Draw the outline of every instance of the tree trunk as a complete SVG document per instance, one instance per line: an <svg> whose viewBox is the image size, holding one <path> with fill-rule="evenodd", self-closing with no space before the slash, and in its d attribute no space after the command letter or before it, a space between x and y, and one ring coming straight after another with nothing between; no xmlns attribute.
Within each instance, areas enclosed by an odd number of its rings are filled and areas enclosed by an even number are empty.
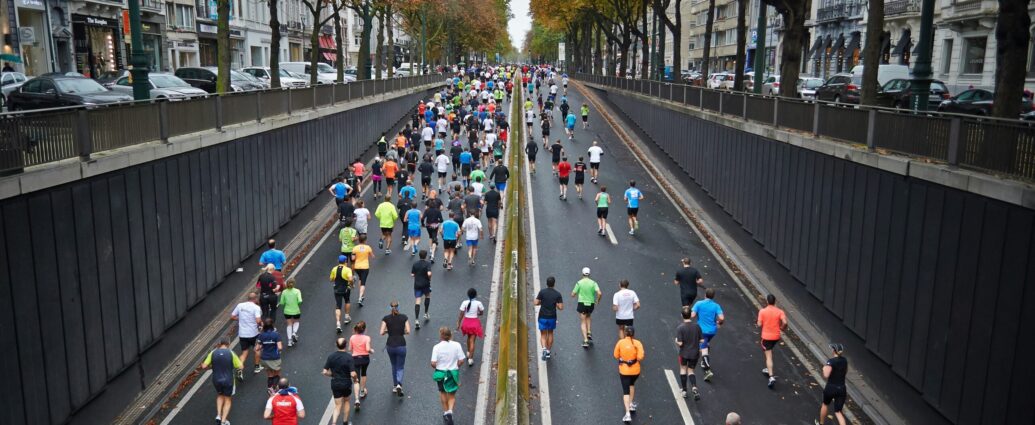
<svg viewBox="0 0 1035 425"><path fill-rule="evenodd" d="M1031 19L1028 13L1028 6L1031 0L999 0L999 13L995 34L997 46L996 53L995 92L992 115L1001 118L1015 119L1019 117L1024 85L1027 55L1030 38L1029 30L1031 23Z"/></svg>
<svg viewBox="0 0 1035 425"><path fill-rule="evenodd" d="M878 76L880 51L882 47L882 36L884 25L884 0L869 0L867 15L866 36L863 54L863 63L862 90L860 103L864 105L875 105L878 89Z"/></svg>
<svg viewBox="0 0 1035 425"><path fill-rule="evenodd" d="M370 65L370 39L372 28L372 16L369 1L364 1L359 11L360 17L363 21L363 27L361 33L361 37L357 67L357 75L359 80L366 80L371 78Z"/></svg>
<svg viewBox="0 0 1035 425"><path fill-rule="evenodd" d="M707 84L710 69L709 64L711 49L711 43L714 24L715 0L709 0L709 4L707 14L704 42L704 49L701 69L702 81L706 86Z"/></svg>
<svg viewBox="0 0 1035 425"><path fill-rule="evenodd" d="M387 74L388 78L394 78L395 72L395 63L394 34L393 21L392 17L394 13L390 3L386 7L385 20L386 18L387 44L388 48Z"/></svg>
<svg viewBox="0 0 1035 425"><path fill-rule="evenodd" d="M737 36L736 53L734 76L734 90L739 91L744 91L744 72L746 61L747 12L748 0L737 0L737 25L736 32ZM753 72L764 72L756 65Z"/></svg>
<svg viewBox="0 0 1035 425"><path fill-rule="evenodd" d="M333 19L335 35L336 49L335 67L336 71L336 81L340 83L344 81L344 53L340 11L335 13Z"/></svg>
<svg viewBox="0 0 1035 425"><path fill-rule="evenodd" d="M217 0L217 72L216 91L220 93L231 91L231 55L229 31L230 0Z"/></svg>
<svg viewBox="0 0 1035 425"><path fill-rule="evenodd" d="M672 30L673 44L673 77L676 79L682 79L682 49L681 44L682 24L683 22L681 14L681 0L675 0L675 19L674 26L670 26L669 29Z"/></svg>
<svg viewBox="0 0 1035 425"><path fill-rule="evenodd" d="M650 79L650 59L649 55L650 51L649 44L650 34L648 33L647 2L646 0L642 0L642 5L640 11L640 19L641 25L640 36L641 64L641 79Z"/></svg>
<svg viewBox="0 0 1035 425"><path fill-rule="evenodd" d="M382 79L383 75L384 61L385 17L383 12L377 14L378 22L375 57L375 67L376 79Z"/></svg>
<svg viewBox="0 0 1035 425"><path fill-rule="evenodd" d="M592 49L593 35L592 26L583 21L582 26L582 33L581 54L582 58L580 60L579 72L588 72L592 66Z"/></svg>
<svg viewBox="0 0 1035 425"><path fill-rule="evenodd" d="M318 65L320 54L319 36L320 32L320 12L324 4L321 0L314 5L315 9L310 9L313 19L313 27L310 36L310 42L311 44L309 62L310 62L310 70L309 77L311 86L316 86L318 83Z"/></svg>
<svg viewBox="0 0 1035 425"><path fill-rule="evenodd" d="M618 73L620 78L625 78L628 72L629 68L629 49L631 42L627 36L622 42L619 48L619 53L621 56Z"/></svg>
<svg viewBox="0 0 1035 425"><path fill-rule="evenodd" d="M602 75L602 60L601 39L603 36L598 28L594 28L593 33L594 31L594 52L592 73L596 75Z"/></svg>
<svg viewBox="0 0 1035 425"><path fill-rule="evenodd" d="M269 25L271 29L271 42L269 63L270 67L271 83L271 88L280 88L281 84L279 72L280 50L281 38L280 25L278 17L278 0L268 0L268 7L270 15Z"/></svg>
<svg viewBox="0 0 1035 425"><path fill-rule="evenodd" d="M796 83L799 77L803 46L803 41L806 34L805 22L807 13L810 9L810 1L805 1L800 3L791 3L792 7L784 9L780 12L787 28L784 34L782 42L781 67L781 97L798 98Z"/></svg>

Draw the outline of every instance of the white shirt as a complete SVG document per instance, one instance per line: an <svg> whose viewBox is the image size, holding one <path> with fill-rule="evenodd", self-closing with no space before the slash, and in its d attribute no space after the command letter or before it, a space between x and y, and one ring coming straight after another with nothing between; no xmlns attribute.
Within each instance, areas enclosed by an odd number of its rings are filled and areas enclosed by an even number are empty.
<svg viewBox="0 0 1035 425"><path fill-rule="evenodd" d="M476 300L464 300L460 306L459 310L464 312L464 318L478 318L480 312L484 311L484 306L480 301ZM468 304L470 304L470 308L468 308Z"/></svg>
<svg viewBox="0 0 1035 425"><path fill-rule="evenodd" d="M492 131L494 123L492 119L490 118L485 118L482 122L484 130L485 131Z"/></svg>
<svg viewBox="0 0 1035 425"><path fill-rule="evenodd" d="M551 85L550 89L550 93L552 94L556 94L558 90L557 86L554 84L555 85Z"/></svg>
<svg viewBox="0 0 1035 425"><path fill-rule="evenodd" d="M490 95L488 91L482 91L481 93L481 97L483 100L487 100L488 99Z"/></svg>
<svg viewBox="0 0 1035 425"><path fill-rule="evenodd" d="M485 133L485 143L488 147L490 149L494 146L497 136L495 133Z"/></svg>
<svg viewBox="0 0 1035 425"><path fill-rule="evenodd" d="M440 370L445 371L458 369L458 364L467 358L460 343L453 341L441 341L433 347L431 359L436 365L436 370Z"/></svg>
<svg viewBox="0 0 1035 425"><path fill-rule="evenodd" d="M626 289L621 289L613 295L613 305L618 307L616 314L616 319L623 320L634 319L634 310L635 304L639 302L638 297L634 291Z"/></svg>
<svg viewBox="0 0 1035 425"><path fill-rule="evenodd" d="M440 118L437 123L438 130L441 132L444 132L444 130L448 129L449 123L445 118Z"/></svg>
<svg viewBox="0 0 1035 425"><path fill-rule="evenodd" d="M232 316L238 317L239 338L255 338L259 333L259 327L256 319L262 316L261 308L256 304L249 301L239 303L232 312Z"/></svg>
<svg viewBox="0 0 1035 425"><path fill-rule="evenodd" d="M525 118L527 123L533 123L535 119L535 114L533 110L527 110L525 113Z"/></svg>
<svg viewBox="0 0 1035 425"><path fill-rule="evenodd" d="M477 96L478 95L478 91L476 89L472 88L468 93L469 98L473 98Z"/></svg>
<svg viewBox="0 0 1035 425"><path fill-rule="evenodd" d="M469 217L462 223L462 228L465 232L465 236L467 240L478 240L480 231L482 229L482 225L479 219L475 217ZM477 188L475 192L478 192Z"/></svg>
<svg viewBox="0 0 1035 425"><path fill-rule="evenodd" d="M444 154L440 154L442 155L437 156L435 160L437 172L443 173L447 172L451 161L450 157Z"/></svg>
<svg viewBox="0 0 1035 425"><path fill-rule="evenodd" d="M568 86L569 79L566 77L565 76L562 80L562 84L566 86L567 84Z"/></svg>
<svg viewBox="0 0 1035 425"><path fill-rule="evenodd" d="M434 135L434 130L429 126L422 128L421 133L422 139L425 141L431 141Z"/></svg>
<svg viewBox="0 0 1035 425"><path fill-rule="evenodd" d="M601 161L601 157L604 150L598 146L592 146L588 149L589 159L590 163L598 163Z"/></svg>
<svg viewBox="0 0 1035 425"><path fill-rule="evenodd" d="M479 196L481 197L483 195L484 187L484 183L478 182L471 182L470 186L474 189L474 193Z"/></svg>
<svg viewBox="0 0 1035 425"><path fill-rule="evenodd" d="M354 211L354 216L356 217L356 221L357 225L362 224L366 224L371 216L371 212L365 207L363 208L359 208Z"/></svg>

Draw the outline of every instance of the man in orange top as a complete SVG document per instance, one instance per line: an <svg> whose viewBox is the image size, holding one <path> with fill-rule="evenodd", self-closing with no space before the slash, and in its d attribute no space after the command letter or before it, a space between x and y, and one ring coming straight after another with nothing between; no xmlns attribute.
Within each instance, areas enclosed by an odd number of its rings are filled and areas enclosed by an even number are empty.
<svg viewBox="0 0 1035 425"><path fill-rule="evenodd" d="M397 136L395 140L395 146L398 154L401 159L404 156L406 149L407 142L408 140L404 132L400 131Z"/></svg>
<svg viewBox="0 0 1035 425"><path fill-rule="evenodd" d="M393 159L388 159L383 166L383 171L386 181L386 192L390 198L394 190L393 190L397 173L399 170L399 166Z"/></svg>
<svg viewBox="0 0 1035 425"><path fill-rule="evenodd" d="M775 376L773 372L773 360L772 351L779 341L781 335L781 331L787 327L788 323L784 311L775 306L776 300L775 295L769 294L766 299L767 301L767 306L759 311L757 320L757 324L761 329L761 345L764 351L766 367L762 371L768 378L767 386L772 389L775 383Z"/></svg>
<svg viewBox="0 0 1035 425"><path fill-rule="evenodd" d="M627 423L631 421L631 414L637 410L637 403L634 401L635 391L634 385L641 372L640 362L644 359L645 355L644 349L642 343L634 338L635 332L633 326L625 326L624 331L625 337L620 339L615 346L613 355L617 361L618 359L620 379L623 391L623 401L625 409L625 414L622 420Z"/></svg>

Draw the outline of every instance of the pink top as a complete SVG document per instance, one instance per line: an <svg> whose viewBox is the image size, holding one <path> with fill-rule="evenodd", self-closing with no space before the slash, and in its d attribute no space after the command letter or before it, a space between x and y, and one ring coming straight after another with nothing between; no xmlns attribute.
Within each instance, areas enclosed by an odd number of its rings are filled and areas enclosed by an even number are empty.
<svg viewBox="0 0 1035 425"><path fill-rule="evenodd" d="M357 161L357 162L353 164L353 170L355 175L362 176L364 172L364 164L361 162Z"/></svg>
<svg viewBox="0 0 1035 425"><path fill-rule="evenodd" d="M368 356L370 353L370 344L371 338L364 334L355 334L350 337L349 344L351 347L353 356Z"/></svg>

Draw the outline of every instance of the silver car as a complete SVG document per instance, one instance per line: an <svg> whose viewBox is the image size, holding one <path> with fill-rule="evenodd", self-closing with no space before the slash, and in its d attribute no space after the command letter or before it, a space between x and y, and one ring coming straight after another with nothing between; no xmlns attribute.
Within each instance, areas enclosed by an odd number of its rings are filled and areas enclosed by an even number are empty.
<svg viewBox="0 0 1035 425"><path fill-rule="evenodd" d="M19 72L2 72L0 75L0 109L5 105L7 96L14 91L30 78L24 74Z"/></svg>
<svg viewBox="0 0 1035 425"><path fill-rule="evenodd" d="M149 78L151 87L150 94L151 99L182 100L198 96L205 96L209 93L201 89L195 88L185 81L171 74L165 73L150 73ZM111 89L113 91L132 95L133 91L132 84L129 77L121 77L114 84Z"/></svg>

